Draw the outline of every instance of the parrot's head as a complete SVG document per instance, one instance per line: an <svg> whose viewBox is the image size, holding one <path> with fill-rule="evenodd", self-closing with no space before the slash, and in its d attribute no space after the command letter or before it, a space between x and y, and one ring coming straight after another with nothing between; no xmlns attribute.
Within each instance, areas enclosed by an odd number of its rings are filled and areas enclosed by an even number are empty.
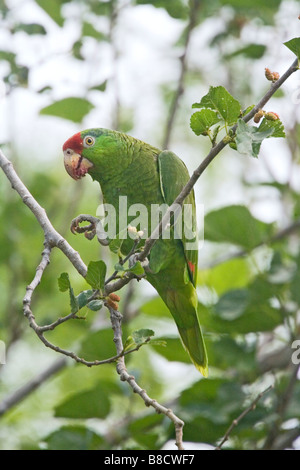
<svg viewBox="0 0 300 470"><path fill-rule="evenodd" d="M63 145L64 163L66 170L73 179L77 180L89 173L94 179L100 180L112 172L121 168L122 164L119 157L120 153L118 151L120 144L119 133L105 129L99 128L85 130L78 133L69 138ZM126 165L124 157L123 162Z"/></svg>

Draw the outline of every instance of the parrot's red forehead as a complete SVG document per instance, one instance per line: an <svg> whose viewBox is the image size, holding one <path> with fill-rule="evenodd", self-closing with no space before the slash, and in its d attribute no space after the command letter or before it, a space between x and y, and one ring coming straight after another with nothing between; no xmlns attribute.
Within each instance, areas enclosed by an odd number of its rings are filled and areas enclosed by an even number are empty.
<svg viewBox="0 0 300 470"><path fill-rule="evenodd" d="M79 132L71 137L64 143L63 147L63 151L64 151L69 148L70 149L74 150L74 152L81 154L83 147L83 141L81 137L81 133Z"/></svg>

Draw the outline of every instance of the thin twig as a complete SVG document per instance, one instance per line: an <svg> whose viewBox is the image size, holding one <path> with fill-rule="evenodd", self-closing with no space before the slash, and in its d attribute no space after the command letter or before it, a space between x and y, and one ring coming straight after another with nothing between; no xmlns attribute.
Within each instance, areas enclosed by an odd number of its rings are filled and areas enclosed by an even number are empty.
<svg viewBox="0 0 300 470"><path fill-rule="evenodd" d="M14 190L18 193L22 200L28 207L34 215L45 234L45 238L48 244L51 248L55 246L55 247L59 248L70 261L78 272L80 274L85 277L87 269L78 252L73 249L68 243L55 229L51 223L44 208L41 207L32 195L19 177L14 169L13 165L5 156L0 148L0 166L10 182Z"/></svg>
<svg viewBox="0 0 300 470"><path fill-rule="evenodd" d="M263 447L264 450L271 450L277 438L280 433L281 424L284 418L284 415L292 397L294 389L296 385L298 379L298 375L300 368L300 364L296 364L298 365L293 365L292 371L287 385L281 396L279 397L277 405L275 412L277 416L276 422L273 425L268 436L267 437Z"/></svg>
<svg viewBox="0 0 300 470"><path fill-rule="evenodd" d="M224 444L228 439L232 431L246 415L255 409L258 402L264 395L274 388L274 385L271 385L257 396L253 402L252 402L248 408L247 408L235 419L233 421L227 430L219 445L214 449L216 450L221 450L221 449Z"/></svg>
<svg viewBox="0 0 300 470"><path fill-rule="evenodd" d="M13 393L2 401L0 404L0 416L4 415L8 411L14 406L18 404L35 390L39 387L47 380L66 366L67 362L66 358L62 357L56 361L51 365Z"/></svg>
<svg viewBox="0 0 300 470"><path fill-rule="evenodd" d="M185 34L185 41L182 55L180 57L180 72L176 90L174 94L172 102L169 111L163 143L162 149L168 148L176 114L178 109L180 99L184 91L184 80L186 75L187 69L187 58L188 50L190 42L191 34L193 30L196 25L197 13L200 7L200 0L193 0L190 7L189 18Z"/></svg>
<svg viewBox="0 0 300 470"><path fill-rule="evenodd" d="M167 408L160 404L155 400L150 398L146 391L139 386L136 381L134 376L129 374L126 367L124 358L121 354L123 350L122 333L121 324L122 320L122 316L119 311L114 310L111 306L107 305L110 312L110 315L112 326L114 333L114 340L117 352L120 356L117 363L117 371L120 376L120 380L128 382L134 393L137 393L143 400L146 406L150 406L154 408L157 413L161 413L168 417L173 422L175 429L175 434L176 438L175 443L179 450L184 450L183 443L183 430L184 422L174 414L172 410Z"/></svg>

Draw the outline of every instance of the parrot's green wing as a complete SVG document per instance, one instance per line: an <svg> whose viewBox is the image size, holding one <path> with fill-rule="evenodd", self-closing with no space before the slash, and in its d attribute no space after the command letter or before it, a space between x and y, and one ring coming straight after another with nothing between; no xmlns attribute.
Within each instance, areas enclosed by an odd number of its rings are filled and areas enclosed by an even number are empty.
<svg viewBox="0 0 300 470"><path fill-rule="evenodd" d="M196 209L194 191L192 191L187 197L184 202L184 209L180 217L175 224L175 233L183 242L185 256L191 280L195 287L197 278L198 254L198 241L197 232ZM182 189L190 179L188 171L183 161L172 152L167 150L161 152L158 156L158 161L161 189L164 200L168 205L172 204Z"/></svg>

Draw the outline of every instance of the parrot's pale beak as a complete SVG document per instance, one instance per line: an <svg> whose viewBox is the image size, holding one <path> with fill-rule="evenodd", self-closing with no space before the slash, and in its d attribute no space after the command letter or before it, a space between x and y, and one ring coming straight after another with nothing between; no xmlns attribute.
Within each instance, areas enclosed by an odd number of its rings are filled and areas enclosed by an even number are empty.
<svg viewBox="0 0 300 470"><path fill-rule="evenodd" d="M67 172L73 179L77 180L83 177L93 165L89 160L83 157L79 154L68 148L68 149L64 150L64 164Z"/></svg>

